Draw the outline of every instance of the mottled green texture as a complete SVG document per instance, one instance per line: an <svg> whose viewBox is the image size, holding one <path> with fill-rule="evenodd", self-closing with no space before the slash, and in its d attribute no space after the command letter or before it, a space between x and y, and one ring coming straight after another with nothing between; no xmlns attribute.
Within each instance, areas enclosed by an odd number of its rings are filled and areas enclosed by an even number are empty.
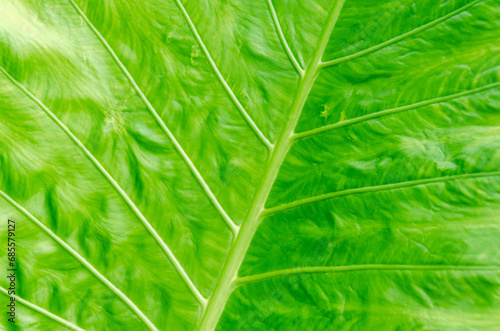
<svg viewBox="0 0 500 331"><path fill-rule="evenodd" d="M409 330L500 330L500 0L141 0L0 0L0 245L6 249L7 217L16 221L18 318L15 327L1 317L0 328L16 330ZM7 278L0 277L2 307L7 301ZM7 269L6 255L1 256L0 269Z"/></svg>

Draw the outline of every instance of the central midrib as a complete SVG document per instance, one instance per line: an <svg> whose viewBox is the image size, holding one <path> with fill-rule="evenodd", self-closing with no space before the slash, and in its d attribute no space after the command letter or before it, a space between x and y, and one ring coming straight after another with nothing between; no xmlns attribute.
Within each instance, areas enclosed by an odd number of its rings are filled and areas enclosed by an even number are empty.
<svg viewBox="0 0 500 331"><path fill-rule="evenodd" d="M203 331L209 331L214 330L224 309L226 303L235 286L235 282L239 269L253 237L260 223L267 199L279 170L293 140L293 134L304 105L318 73L322 57L330 36L335 26L345 0L338 0L331 11L310 64L307 68L303 77L299 83L285 128L279 138L272 152L266 168L247 215L236 238L230 248L229 253L214 291L209 300L197 329Z"/></svg>

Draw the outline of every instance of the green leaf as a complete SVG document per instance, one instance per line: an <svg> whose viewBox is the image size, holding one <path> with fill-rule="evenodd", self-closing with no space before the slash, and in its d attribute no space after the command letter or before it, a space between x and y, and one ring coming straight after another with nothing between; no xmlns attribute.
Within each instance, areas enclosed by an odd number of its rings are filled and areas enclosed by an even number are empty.
<svg viewBox="0 0 500 331"><path fill-rule="evenodd" d="M412 330L495 330L500 324L500 95L500 2L496 0L261 0L257 1L107 0L0 0L0 240L5 250L0 267L7 272L8 219L15 221L16 324L6 319L10 280L3 276L0 281L4 309L1 328L17 330Z"/></svg>

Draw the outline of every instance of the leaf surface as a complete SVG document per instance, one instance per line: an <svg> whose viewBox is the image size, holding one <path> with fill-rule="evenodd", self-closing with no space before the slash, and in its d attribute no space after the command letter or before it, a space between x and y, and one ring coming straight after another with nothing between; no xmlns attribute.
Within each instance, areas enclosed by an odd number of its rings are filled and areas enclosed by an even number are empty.
<svg viewBox="0 0 500 331"><path fill-rule="evenodd" d="M494 330L500 323L500 256L498 216L500 209L500 42L500 4L498 0L413 1L409 0L264 0L260 1L102 0L0 0L0 205L2 241L7 242L7 218L16 220L18 321L16 328L34 330L224 330L437 329ZM8 280L0 280L2 296L8 301ZM13 328L4 318L1 327ZM7 258L0 263L7 270Z"/></svg>

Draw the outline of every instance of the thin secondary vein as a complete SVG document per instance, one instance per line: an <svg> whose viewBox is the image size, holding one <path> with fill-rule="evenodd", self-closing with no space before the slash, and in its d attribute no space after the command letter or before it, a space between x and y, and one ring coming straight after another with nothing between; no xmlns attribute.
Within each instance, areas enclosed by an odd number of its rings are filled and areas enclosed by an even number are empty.
<svg viewBox="0 0 500 331"><path fill-rule="evenodd" d="M267 209L263 211L263 216L269 216L305 205L340 197L352 195L397 189L415 186L462 179L471 178L476 178L494 176L500 176L500 171L497 172L481 172L469 174L465 174L442 177L439 177L409 181L398 183L350 189L324 194L299 200Z"/></svg>
<svg viewBox="0 0 500 331"><path fill-rule="evenodd" d="M500 83L495 83L455 94L423 101L413 104L385 110L370 114L347 120L307 131L294 134L294 139L298 140L310 137L314 135L333 130L339 128L355 124L377 118L410 110L411 110L425 106L439 103L452 100L469 95L477 93L500 86Z"/></svg>
<svg viewBox="0 0 500 331"><path fill-rule="evenodd" d="M168 246L135 204L117 182L100 163L78 138L74 135L58 117L54 114L37 98L22 85L6 72L4 68L0 67L0 71L17 87L22 91L46 113L61 129L82 151L94 165L103 175L109 182L129 207L136 215L143 224L154 239L170 260L179 274L195 297L199 300L201 305L204 306L206 299L203 297L171 250Z"/></svg>
<svg viewBox="0 0 500 331"><path fill-rule="evenodd" d="M4 192L0 189L0 195L12 205L32 221L71 255L75 258L97 278L123 301L139 318L150 330L159 331L156 327L138 307L120 290L103 275L90 263L68 244L60 238L39 220Z"/></svg>
<svg viewBox="0 0 500 331"><path fill-rule="evenodd" d="M377 45L353 54L347 56L322 63L320 67L323 68L329 67L338 64L343 63L376 51L386 47L402 40L439 24L461 13L471 7L484 0L476 0L446 15L428 23L408 32Z"/></svg>
<svg viewBox="0 0 500 331"><path fill-rule="evenodd" d="M268 5L276 30L281 42L283 47L287 54L290 60L299 74L303 77L304 71L298 62L293 53L287 42L286 38L280 24L279 19L275 10L272 0L267 0Z"/></svg>
<svg viewBox="0 0 500 331"><path fill-rule="evenodd" d="M78 6L73 0L69 0L72 5L99 40L118 66L136 92L142 100L160 127L167 136L174 146L176 150L188 166L190 170L197 180L206 195L230 228L235 236L239 228L232 220L221 205L213 193L192 161L177 140L173 134L163 121L137 84L131 75L115 53L111 47Z"/></svg>
<svg viewBox="0 0 500 331"><path fill-rule="evenodd" d="M232 284L237 275L240 266L253 237L262 219L262 212L278 172L292 142L293 133L308 95L318 75L318 68L330 36L337 22L345 0L337 0L333 6L323 29L311 61L300 80L285 127L278 139L275 147L272 151L270 158L263 173L263 177L254 197L249 210L238 235L232 245L218 281L199 324L196 330L210 331L214 330L216 326L233 288Z"/></svg>
<svg viewBox="0 0 500 331"><path fill-rule="evenodd" d="M303 274L324 273L334 273L360 271L383 270L392 271L411 271L415 270L444 271L496 271L500 270L500 266L494 265L474 266L446 265L400 265L378 264L366 264L364 265L330 266L328 267L300 267L273 271L265 273L238 278L234 281L234 286L240 286L272 279L276 278Z"/></svg>
<svg viewBox="0 0 500 331"><path fill-rule="evenodd" d="M220 72L203 41L190 17L185 8L180 0L175 0L176 3L181 11L189 26L193 34L198 42L206 57L211 67L230 98L253 131L260 140L269 150L273 150L273 145L265 136L250 116L238 99Z"/></svg>
<svg viewBox="0 0 500 331"><path fill-rule="evenodd" d="M24 299L23 299L16 295L11 296L14 297L16 301L45 316L73 330L78 331L83 331L85 330L72 323L46 310ZM6 289L0 286L0 292L1 292L10 297L11 297Z"/></svg>

